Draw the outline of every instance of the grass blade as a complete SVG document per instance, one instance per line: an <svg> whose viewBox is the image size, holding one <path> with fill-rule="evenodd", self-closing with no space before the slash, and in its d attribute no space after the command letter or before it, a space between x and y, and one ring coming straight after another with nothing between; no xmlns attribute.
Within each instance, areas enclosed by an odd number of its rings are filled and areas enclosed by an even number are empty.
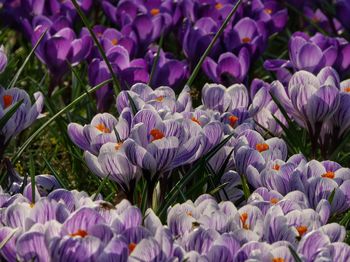
<svg viewBox="0 0 350 262"><path fill-rule="evenodd" d="M151 85L154 73L159 60L160 52L163 45L164 35L162 34L160 39L158 48L156 56L153 62L152 68L151 71L149 80L148 84L149 86Z"/></svg>
<svg viewBox="0 0 350 262"><path fill-rule="evenodd" d="M7 242L11 240L11 239L15 234L18 230L20 228L15 228L7 237L3 239L3 240L0 244L0 251L7 243Z"/></svg>
<svg viewBox="0 0 350 262"><path fill-rule="evenodd" d="M19 101L9 109L9 110L0 120L0 130L2 129L15 113L21 105L23 102L23 100L21 100Z"/></svg>
<svg viewBox="0 0 350 262"><path fill-rule="evenodd" d="M62 109L53 116L34 132L24 143L15 154L13 158L13 163L15 163L25 150L34 140L37 136L41 134L41 132L60 116L72 108L89 94L97 90L107 84L111 82L111 78L99 84L91 89L86 93L83 94L73 101L68 105Z"/></svg>
<svg viewBox="0 0 350 262"><path fill-rule="evenodd" d="M36 187L35 174L35 167L34 160L32 154L30 154L29 165L29 170L31 181L31 188L32 204L36 203L35 202L35 191Z"/></svg>
<svg viewBox="0 0 350 262"><path fill-rule="evenodd" d="M186 85L191 86L191 85L195 79L205 59L206 58L216 42L221 35L231 19L234 14L237 10L242 1L243 0L238 0L234 7L232 9L229 14L226 18L216 34L215 35L207 48L201 57L199 61L195 67L186 84Z"/></svg>
<svg viewBox="0 0 350 262"><path fill-rule="evenodd" d="M115 95L116 95L120 92L121 88L120 84L117 78L109 61L103 49L102 45L101 45L92 29L87 18L81 9L76 0L72 0L72 2L78 14L87 28L102 57L106 64L111 74L113 81L114 85Z"/></svg>
<svg viewBox="0 0 350 262"><path fill-rule="evenodd" d="M297 253L292 246L288 245L288 247L293 257L295 262L302 262L301 258L300 257Z"/></svg>
<svg viewBox="0 0 350 262"><path fill-rule="evenodd" d="M10 88L14 87L20 75L24 69L26 65L29 61L32 56L39 45L44 37L47 31L46 29L42 34L33 48L26 58L22 65L15 75L11 82L9 86Z"/></svg>
<svg viewBox="0 0 350 262"><path fill-rule="evenodd" d="M93 201L95 201L100 193L107 182L110 175L109 173L105 178L104 176L104 178L100 184L95 194L94 193Z"/></svg>
<svg viewBox="0 0 350 262"><path fill-rule="evenodd" d="M44 157L43 158L43 159L46 165L50 170L52 173L52 174L56 179L59 183L62 188L67 189L68 189L68 188L63 181L59 176L55 169L52 167L48 160Z"/></svg>

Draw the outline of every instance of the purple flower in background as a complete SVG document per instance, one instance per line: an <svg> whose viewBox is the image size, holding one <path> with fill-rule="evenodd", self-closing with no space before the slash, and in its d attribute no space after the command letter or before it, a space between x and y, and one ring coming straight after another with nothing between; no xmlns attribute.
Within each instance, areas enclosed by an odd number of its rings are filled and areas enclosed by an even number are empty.
<svg viewBox="0 0 350 262"><path fill-rule="evenodd" d="M159 60L158 61L154 72L152 78L150 85L154 87L163 86L169 86L175 90L179 90L180 87L183 87L184 81L188 78L189 74L188 66L185 61L180 61L172 57L170 53L166 53L162 50L160 50ZM151 48L147 53L145 58L148 64L148 68L152 68L157 52L157 48Z"/></svg>
<svg viewBox="0 0 350 262"><path fill-rule="evenodd" d="M8 60L4 50L4 47L2 46L0 46L0 74L3 73L6 68Z"/></svg>
<svg viewBox="0 0 350 262"><path fill-rule="evenodd" d="M35 102L36 103L32 104L29 96L25 91L18 88L4 89L0 87L0 118L2 117L11 109L13 105L22 100L23 102L11 118L7 122L4 127L0 130L2 143L2 148L11 138L11 137L15 136L28 127L39 117L43 107L43 96L41 92L34 93Z"/></svg>
<svg viewBox="0 0 350 262"><path fill-rule="evenodd" d="M348 1L344 0L337 0L335 4L337 17L344 27L348 30L350 30L350 19L349 15L350 9L350 4Z"/></svg>
<svg viewBox="0 0 350 262"><path fill-rule="evenodd" d="M211 57L207 57L202 66L203 70L210 79L216 83L220 83L224 85L228 86L235 83L242 83L246 78L250 65L250 54L246 48L242 48L239 52L238 57L235 55L229 52L221 54L219 58L217 64Z"/></svg>

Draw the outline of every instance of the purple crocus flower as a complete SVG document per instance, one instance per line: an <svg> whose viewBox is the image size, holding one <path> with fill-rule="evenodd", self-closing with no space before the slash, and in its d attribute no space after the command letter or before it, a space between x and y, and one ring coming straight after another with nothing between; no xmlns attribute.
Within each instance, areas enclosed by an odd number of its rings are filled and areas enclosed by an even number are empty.
<svg viewBox="0 0 350 262"><path fill-rule="evenodd" d="M25 91L18 88L12 88L6 90L0 87L0 118L6 114L10 110L13 105L22 100L23 102L11 118L7 122L1 131L2 143L3 143L2 147L9 141L11 137L15 136L28 127L39 117L43 107L43 96L41 92L34 93L35 102L32 106L29 96Z"/></svg>
<svg viewBox="0 0 350 262"><path fill-rule="evenodd" d="M4 47L2 46L0 46L0 74L6 69L7 63L8 60L4 50Z"/></svg>
<svg viewBox="0 0 350 262"><path fill-rule="evenodd" d="M350 29L349 25L350 23L350 19L348 15L350 10L350 5L348 1L344 0L337 0L335 4L336 8L337 17L344 27L348 30Z"/></svg>
<svg viewBox="0 0 350 262"><path fill-rule="evenodd" d="M221 54L219 58L217 64L211 57L207 57L202 66L203 69L206 74L211 80L228 86L235 83L243 83L247 75L250 64L250 54L246 48L242 48L239 52L238 57L235 55L229 52Z"/></svg>

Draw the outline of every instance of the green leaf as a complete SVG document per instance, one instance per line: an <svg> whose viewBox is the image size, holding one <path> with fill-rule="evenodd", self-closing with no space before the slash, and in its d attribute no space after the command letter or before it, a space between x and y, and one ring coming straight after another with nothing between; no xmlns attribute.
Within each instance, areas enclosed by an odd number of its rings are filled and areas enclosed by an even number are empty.
<svg viewBox="0 0 350 262"><path fill-rule="evenodd" d="M332 204L336 190L336 189L335 187L332 191L331 195L329 196L328 201L331 205Z"/></svg>
<svg viewBox="0 0 350 262"><path fill-rule="evenodd" d="M302 262L301 258L300 257L297 253L292 246L288 245L288 247L293 257L295 262Z"/></svg>
<svg viewBox="0 0 350 262"><path fill-rule="evenodd" d="M108 180L108 179L110 175L109 173L105 178L104 176L104 178L100 184L97 190L94 194L93 200L95 201L105 185Z"/></svg>
<svg viewBox="0 0 350 262"><path fill-rule="evenodd" d="M10 88L13 88L15 85L20 75L24 69L26 65L29 61L32 56L39 45L44 37L48 29L46 29L42 34L33 48L26 58L22 65L15 75L10 84Z"/></svg>
<svg viewBox="0 0 350 262"><path fill-rule="evenodd" d="M43 157L45 163L50 170L52 174L56 179L59 183L62 188L67 189L68 189L68 188L60 177L57 171L56 171L45 157Z"/></svg>
<svg viewBox="0 0 350 262"><path fill-rule="evenodd" d="M41 132L60 116L72 108L88 95L85 93L80 96L58 112L36 130L23 144L15 154L13 158L13 163L16 163L19 158L30 144L32 143L37 136L41 134ZM111 82L111 78L99 84L88 91L89 94L97 90L108 83Z"/></svg>
<svg viewBox="0 0 350 262"><path fill-rule="evenodd" d="M210 195L213 195L217 193L222 189L230 183L228 182L226 182L218 186L209 192Z"/></svg>
<svg viewBox="0 0 350 262"><path fill-rule="evenodd" d="M128 92L126 92L128 97L129 103L131 107L132 111L132 112L135 116L138 111L138 109L135 103L132 98Z"/></svg>
<svg viewBox="0 0 350 262"><path fill-rule="evenodd" d="M117 78L109 61L104 51L102 46L96 36L91 27L87 18L81 9L76 0L72 0L72 2L78 14L87 28L91 36L101 55L108 68L109 71L112 77L114 85L113 85L115 92L115 96L116 94L117 96L121 89L120 84Z"/></svg>
<svg viewBox="0 0 350 262"><path fill-rule="evenodd" d="M6 113L0 120L0 130L2 130L2 129L15 113L21 105L23 102L23 100L21 100L19 101L10 108Z"/></svg>
<svg viewBox="0 0 350 262"><path fill-rule="evenodd" d="M30 154L29 165L29 170L31 181L31 185L32 193L31 191L32 197L32 202L34 205L35 201L35 190L36 186L35 175L35 167L34 160L32 154Z"/></svg>
<svg viewBox="0 0 350 262"><path fill-rule="evenodd" d="M164 36L162 32L162 34L160 38L159 45L158 47L156 56L153 62L153 63L149 79L148 85L150 86L152 81L155 70L158 63L161 49L163 45Z"/></svg>
<svg viewBox="0 0 350 262"><path fill-rule="evenodd" d="M208 55L216 42L221 35L231 19L233 15L234 15L242 1L243 0L238 0L237 2L228 15L219 29L215 35L207 48L201 57L199 61L195 67L186 84L186 85L191 86L191 85L195 79L205 59Z"/></svg>
<svg viewBox="0 0 350 262"><path fill-rule="evenodd" d="M246 200L248 199L251 194L250 191L248 183L246 179L245 175L241 175L241 180L243 192Z"/></svg>

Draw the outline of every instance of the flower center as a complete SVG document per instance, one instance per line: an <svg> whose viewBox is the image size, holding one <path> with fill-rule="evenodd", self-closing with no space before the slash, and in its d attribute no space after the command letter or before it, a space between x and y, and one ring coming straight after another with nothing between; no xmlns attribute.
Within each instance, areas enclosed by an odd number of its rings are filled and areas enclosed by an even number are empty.
<svg viewBox="0 0 350 262"><path fill-rule="evenodd" d="M150 10L150 14L153 16L158 15L160 13L160 9L156 8L154 8Z"/></svg>
<svg viewBox="0 0 350 262"><path fill-rule="evenodd" d="M266 8L264 9L265 13L270 14L272 13L272 9L268 8Z"/></svg>
<svg viewBox="0 0 350 262"><path fill-rule="evenodd" d="M111 133L110 129L106 127L103 123L99 123L99 124L95 126L98 130L104 133Z"/></svg>
<svg viewBox="0 0 350 262"><path fill-rule="evenodd" d="M158 102L162 102L164 100L164 96L160 96L154 99Z"/></svg>
<svg viewBox="0 0 350 262"><path fill-rule="evenodd" d="M222 9L223 5L222 3L217 3L215 6L216 9L218 10Z"/></svg>
<svg viewBox="0 0 350 262"><path fill-rule="evenodd" d="M36 204L31 202L29 205L31 209L32 208L35 206L35 205Z"/></svg>
<svg viewBox="0 0 350 262"><path fill-rule="evenodd" d="M276 258L273 258L272 262L284 262L284 259L280 257Z"/></svg>
<svg viewBox="0 0 350 262"><path fill-rule="evenodd" d="M260 153L261 152L265 151L269 149L269 145L265 143L258 143L256 146L256 151L257 149Z"/></svg>
<svg viewBox="0 0 350 262"><path fill-rule="evenodd" d="M191 120L199 125L201 125L200 121L196 118L194 117L192 117Z"/></svg>
<svg viewBox="0 0 350 262"><path fill-rule="evenodd" d="M350 87L346 87L344 90L345 92L349 92L350 94Z"/></svg>
<svg viewBox="0 0 350 262"><path fill-rule="evenodd" d="M165 137L163 133L164 132L162 132L158 129L153 129L150 131L150 135L154 138L151 141L157 140L161 139Z"/></svg>
<svg viewBox="0 0 350 262"><path fill-rule="evenodd" d="M13 97L10 95L4 95L3 97L4 109L5 109L11 105L13 100Z"/></svg>
<svg viewBox="0 0 350 262"><path fill-rule="evenodd" d="M245 212L240 215L240 219L242 223L242 227L245 229L249 229L249 225L246 223L248 218L248 214Z"/></svg>
<svg viewBox="0 0 350 262"><path fill-rule="evenodd" d="M335 177L335 173L331 171L330 171L326 172L326 173L321 176L323 177L333 179Z"/></svg>
<svg viewBox="0 0 350 262"><path fill-rule="evenodd" d="M271 168L277 171L280 170L280 165L276 164Z"/></svg>
<svg viewBox="0 0 350 262"><path fill-rule="evenodd" d="M130 255L132 253L136 246L137 245L133 242L128 245L129 253Z"/></svg>
<svg viewBox="0 0 350 262"><path fill-rule="evenodd" d="M118 43L118 39L115 38L111 40L112 45L116 46Z"/></svg>
<svg viewBox="0 0 350 262"><path fill-rule="evenodd" d="M74 237L81 237L83 238L87 236L88 235L87 231L80 229L78 229L75 233L69 234L69 236Z"/></svg>
<svg viewBox="0 0 350 262"><path fill-rule="evenodd" d="M271 198L270 201L270 203L274 205L275 204L279 202L279 199L275 198Z"/></svg>
<svg viewBox="0 0 350 262"><path fill-rule="evenodd" d="M251 38L247 37L243 37L245 38L242 38L242 42L245 43L250 43L251 42Z"/></svg>
<svg viewBox="0 0 350 262"><path fill-rule="evenodd" d="M229 121L231 126L234 127L234 126L238 120L238 117L237 117L233 115L229 117Z"/></svg>
<svg viewBox="0 0 350 262"><path fill-rule="evenodd" d="M193 217L193 213L191 211L187 211L186 214L188 216Z"/></svg>
<svg viewBox="0 0 350 262"><path fill-rule="evenodd" d="M296 229L298 232L300 237L302 237L307 231L307 227L302 225L301 226L297 226Z"/></svg>
<svg viewBox="0 0 350 262"><path fill-rule="evenodd" d="M122 148L123 142L118 142L117 144L116 142L115 149L116 151L120 150L121 146Z"/></svg>

